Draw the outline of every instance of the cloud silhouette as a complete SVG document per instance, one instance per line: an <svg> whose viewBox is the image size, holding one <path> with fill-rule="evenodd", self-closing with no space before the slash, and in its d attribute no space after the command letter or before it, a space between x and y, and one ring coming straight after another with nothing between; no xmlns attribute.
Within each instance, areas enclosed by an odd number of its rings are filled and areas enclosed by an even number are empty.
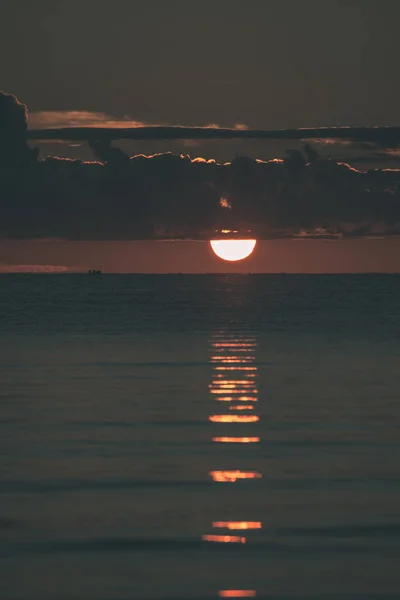
<svg viewBox="0 0 400 600"><path fill-rule="evenodd" d="M283 139L316 139L316 129L274 132L256 131L238 127L228 130L211 127L197 128L140 127L119 129L99 127L27 131L26 108L13 96L0 93L1 113L0 128L0 236L23 238L107 239L112 240L166 238L181 239L185 238L208 239L221 229L233 229L262 238L328 233L348 235L400 234L400 171L395 169L374 169L362 172L346 162L322 158L314 146L307 142L302 149L288 149L282 159L259 160L248 157L238 157L227 163L219 163L215 160L168 153L130 156L111 143L114 137L139 135L136 139L156 139L161 135L172 136L167 139L190 139L194 135L201 139L229 139L255 136L264 139L276 134ZM26 142L33 132L35 139L70 139L88 142L97 160L89 162L51 157L39 161ZM399 128L332 128L317 131L331 140L334 131L358 144L382 144L389 141L392 154L398 156L394 146Z"/></svg>
<svg viewBox="0 0 400 600"><path fill-rule="evenodd" d="M11 94L6 94L0 91L0 167L12 169L15 168L24 168L36 160L38 155L37 150L30 149L27 142L27 109L25 105L19 102L17 98Z"/></svg>

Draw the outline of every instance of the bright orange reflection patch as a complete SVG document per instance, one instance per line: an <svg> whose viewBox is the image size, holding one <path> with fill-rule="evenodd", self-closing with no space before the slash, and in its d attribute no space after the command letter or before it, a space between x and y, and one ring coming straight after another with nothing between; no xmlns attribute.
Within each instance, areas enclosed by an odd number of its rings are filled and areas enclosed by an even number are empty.
<svg viewBox="0 0 400 600"><path fill-rule="evenodd" d="M246 538L241 536L236 536L224 535L226 536L218 535L202 535L202 540L205 541L223 543L242 543L242 544L246 543Z"/></svg>
<svg viewBox="0 0 400 600"><path fill-rule="evenodd" d="M258 389L235 389L234 387L222 386L217 389L210 389L210 393L213 394L229 393L230 394L245 394L249 392L256 394L258 393ZM249 398L245 398L246 401Z"/></svg>
<svg viewBox="0 0 400 600"><path fill-rule="evenodd" d="M246 410L254 410L254 406L252 405L240 405L236 406L229 406L229 410L235 411Z"/></svg>
<svg viewBox="0 0 400 600"><path fill-rule="evenodd" d="M213 422L224 422L228 423L239 422L254 422L259 421L259 417L255 415L213 415L209 416L209 420Z"/></svg>
<svg viewBox="0 0 400 600"><path fill-rule="evenodd" d="M215 381L211 388L213 394L218 393L222 395L235 394L244 394L248 393L257 394L254 390L254 382L249 382L246 384L241 384L237 386L233 384L222 384L220 385L218 381Z"/></svg>
<svg viewBox="0 0 400 600"><path fill-rule="evenodd" d="M254 356L236 356L232 355L230 356L216 355L211 357L211 362L217 362L223 364L243 364L250 363L254 360Z"/></svg>
<svg viewBox="0 0 400 600"><path fill-rule="evenodd" d="M237 530L258 529L262 528L262 522L254 522L246 521L240 522L226 521L221 521L219 522L213 522L212 525L215 528L226 528L230 530Z"/></svg>
<svg viewBox="0 0 400 600"><path fill-rule="evenodd" d="M228 385L224 385L220 386L215 386L210 390L212 394L228 395L232 394L239 395L245 395L249 393L257 395L259 392L250 385L244 387L244 386L237 387Z"/></svg>
<svg viewBox="0 0 400 600"><path fill-rule="evenodd" d="M218 366L214 368L216 369L214 370L221 371L239 371L237 372L246 371L257 371L257 367L247 366L249 367L238 366L234 366L226 367L222 366Z"/></svg>
<svg viewBox="0 0 400 600"><path fill-rule="evenodd" d="M238 402L257 402L258 400L259 399L254 396L221 396L218 398L214 398L220 402L232 402L230 401L235 400Z"/></svg>
<svg viewBox="0 0 400 600"><path fill-rule="evenodd" d="M257 593L255 590L222 590L218 592L219 597L228 598L245 598L256 597Z"/></svg>
<svg viewBox="0 0 400 600"><path fill-rule="evenodd" d="M238 390L238 386L234 384L220 384L217 382L215 382L213 388L214 393L219 393L223 392L230 393L247 393L245 392L250 391L253 393L257 393L252 389L244 389ZM240 388L251 388L254 383L248 383L246 384L241 384Z"/></svg>
<svg viewBox="0 0 400 600"><path fill-rule="evenodd" d="M232 471L226 470L224 471L211 471L210 475L214 481L219 482L236 482L237 480L248 479L262 479L262 474L256 471L246 471L234 470Z"/></svg>
<svg viewBox="0 0 400 600"><path fill-rule="evenodd" d="M254 382L249 378L245 378L247 379L218 379L211 384L212 385L217 385L222 386L222 385L238 387L236 386L241 385L254 385Z"/></svg>
<svg viewBox="0 0 400 600"><path fill-rule="evenodd" d="M260 441L260 437L213 437L212 440L213 442L230 443L256 443Z"/></svg>

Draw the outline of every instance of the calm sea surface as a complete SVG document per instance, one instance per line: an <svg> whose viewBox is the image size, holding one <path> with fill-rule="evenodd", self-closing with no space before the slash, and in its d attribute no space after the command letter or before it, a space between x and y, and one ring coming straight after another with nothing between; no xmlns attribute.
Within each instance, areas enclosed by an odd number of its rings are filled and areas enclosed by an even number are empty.
<svg viewBox="0 0 400 600"><path fill-rule="evenodd" d="M53 600L251 597L277 599L400 599L400 275L320 276L167 276L3 275L0 284L0 599Z"/></svg>

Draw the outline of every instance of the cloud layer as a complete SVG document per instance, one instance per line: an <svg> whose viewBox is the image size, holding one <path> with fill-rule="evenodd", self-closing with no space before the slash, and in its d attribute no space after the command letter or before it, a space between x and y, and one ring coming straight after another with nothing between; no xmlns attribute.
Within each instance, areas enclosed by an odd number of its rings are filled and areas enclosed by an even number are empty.
<svg viewBox="0 0 400 600"><path fill-rule="evenodd" d="M69 141L89 141L101 139L105 141L124 140L228 140L236 139L245 140L301 140L318 141L323 140L328 143L339 140L383 148L397 148L400 144L400 127L353 127L307 128L272 130L250 129L241 123L232 128L222 128L216 125L209 125L202 127L162 126L141 126L136 122L131 126L127 123L119 121L112 121L110 126L100 119L97 123L93 120L89 126L75 126L46 129L29 129L28 138L32 140L42 140L55 139ZM98 116L104 113L91 113Z"/></svg>
<svg viewBox="0 0 400 600"><path fill-rule="evenodd" d="M46 140L50 134L54 140L55 139L70 141L68 137L69 130L75 139L81 141L77 135L78 130L83 136L82 140L89 140L93 139L93 133L97 136L98 134L103 135L108 139L108 133L103 131L108 129L115 130L119 130L125 132L131 129L137 129L154 131L157 127L160 131L177 129L177 126L172 127L166 124L145 123L143 121L131 119L128 115L121 118L116 117L103 112L83 111L37 111L29 113L29 130L28 137L39 140L43 139ZM189 129L202 130L206 129L218 130L222 129L219 125L214 123L203 126ZM250 129L245 124L239 123L233 127L233 131L241 131ZM115 139L119 139L117 131ZM189 128L180 127L184 130ZM52 132L48 131L50 128Z"/></svg>
<svg viewBox="0 0 400 600"><path fill-rule="evenodd" d="M314 145L305 144L302 151L289 149L284 158L264 161L241 156L228 163L167 153L149 156L139 155L131 157L111 144L111 140L122 135L140 136L134 139L155 139L162 134L171 139L216 139L250 138L271 139L273 135L285 139L347 139L352 143L395 149L400 128L355 128L292 130L273 132L247 130L243 126L228 130L213 127L193 128L143 127L139 124L118 131L104 113L36 113L36 123L48 128L35 133L27 130L26 109L14 96L0 94L0 236L13 237L92 239L206 238L215 235L216 230L233 229L262 238L303 235L307 232L328 232L349 235L392 234L400 232L400 171L384 169L362 172L343 162L321 158ZM93 162L53 158L38 160L37 153L28 147L28 138L53 139L87 140L97 160ZM89 117L96 126L71 129L51 129L64 119L65 124L88 123Z"/></svg>
<svg viewBox="0 0 400 600"><path fill-rule="evenodd" d="M135 121L126 116L122 119L111 116L103 112L81 111L37 111L29 114L29 127L31 130L42 129L51 129L56 130L60 128L80 127L89 128L95 127L98 128L124 128L128 127L133 128L150 126L142 121Z"/></svg>

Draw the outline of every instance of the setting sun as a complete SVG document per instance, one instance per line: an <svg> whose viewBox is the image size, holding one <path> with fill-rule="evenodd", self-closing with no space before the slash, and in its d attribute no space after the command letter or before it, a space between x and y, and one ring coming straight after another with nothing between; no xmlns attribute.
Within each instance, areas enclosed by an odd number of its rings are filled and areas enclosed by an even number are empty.
<svg viewBox="0 0 400 600"><path fill-rule="evenodd" d="M213 251L218 257L224 260L232 262L242 260L251 255L256 245L256 240L252 239L221 239L217 240L211 240L210 244Z"/></svg>

